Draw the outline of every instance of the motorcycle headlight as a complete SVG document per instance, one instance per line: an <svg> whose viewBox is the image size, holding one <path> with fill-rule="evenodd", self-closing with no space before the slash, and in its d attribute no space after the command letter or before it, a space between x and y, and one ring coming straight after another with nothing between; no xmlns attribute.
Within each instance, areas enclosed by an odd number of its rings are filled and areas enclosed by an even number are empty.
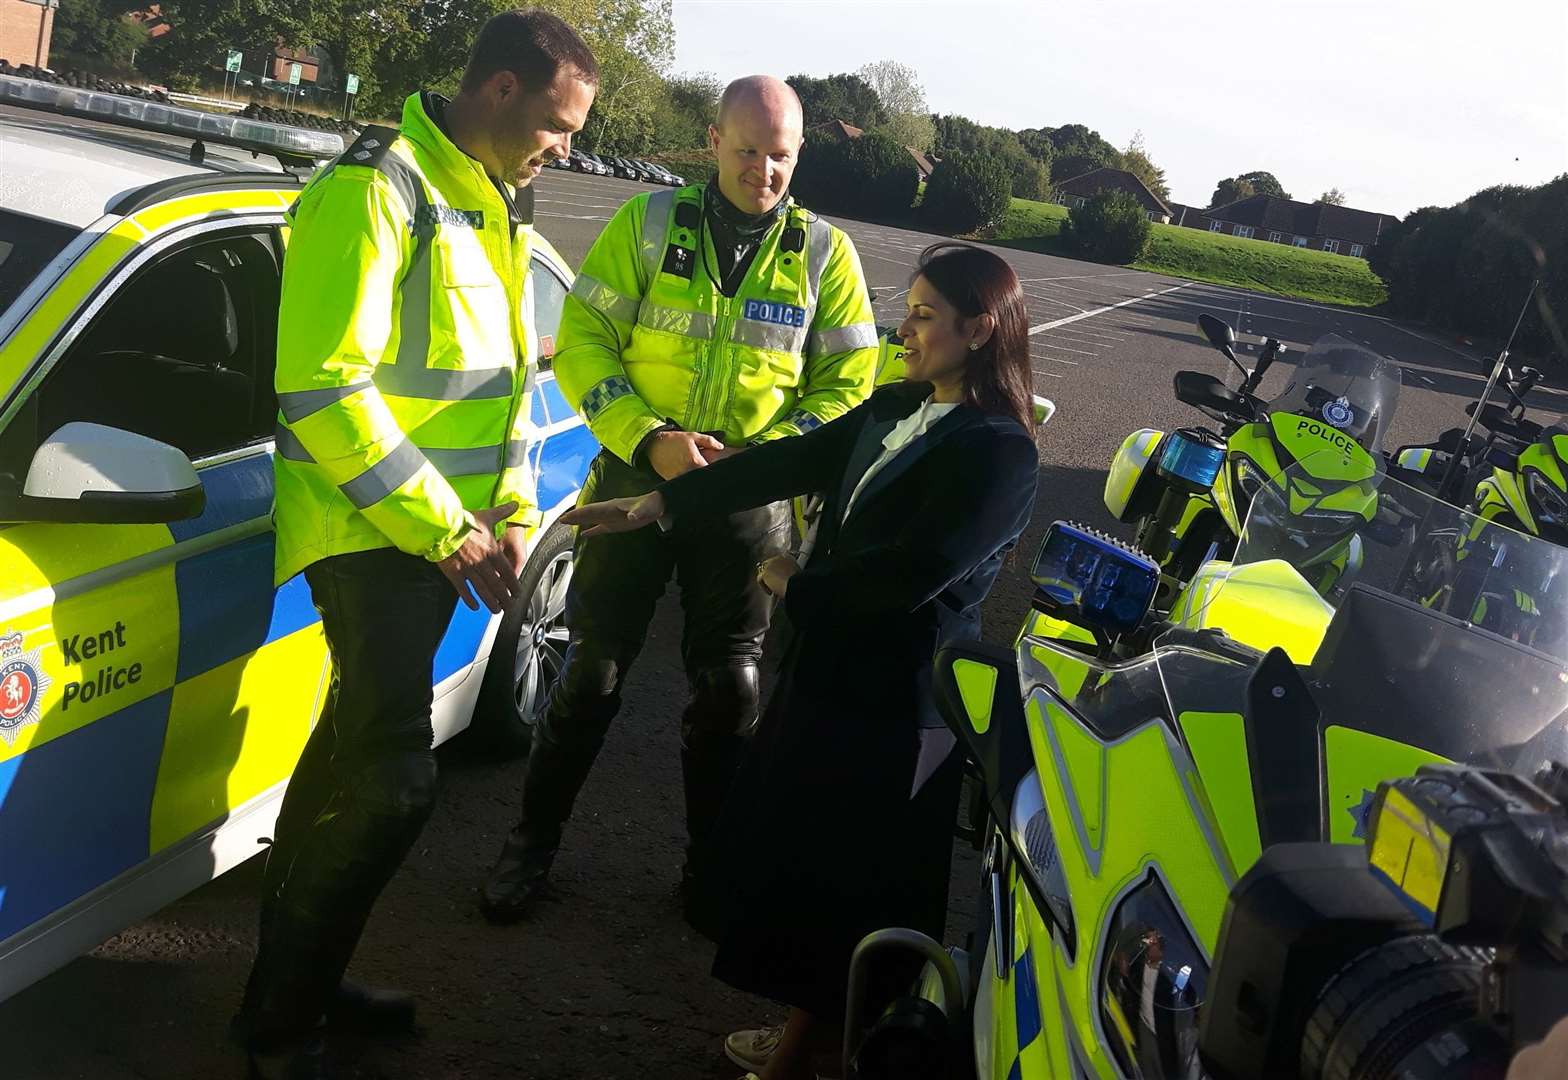
<svg viewBox="0 0 1568 1080"><path fill-rule="evenodd" d="M1355 529L1366 522L1360 514L1352 512L1332 511L1314 509L1293 516L1293 521L1302 533L1318 538L1342 535Z"/></svg>
<svg viewBox="0 0 1568 1080"><path fill-rule="evenodd" d="M1152 874L1126 894L1112 917L1100 977L1099 1010L1111 1049L1126 1075L1158 1080L1176 1080L1201 1075L1198 1054L1198 1034L1210 968L1158 876Z"/></svg>
<svg viewBox="0 0 1568 1080"><path fill-rule="evenodd" d="M1527 490L1534 513L1539 523L1562 526L1568 526L1568 495L1556 488L1542 473L1532 470L1527 475Z"/></svg>
<svg viewBox="0 0 1568 1080"><path fill-rule="evenodd" d="M1022 869L1031 879L1033 893L1044 902L1049 914L1062 931L1062 943L1071 960L1075 951L1076 939L1075 923L1065 875L1049 817L1045 807L1038 773L1032 770L1019 785L1015 793L1009 825L1013 851L1021 857Z"/></svg>
<svg viewBox="0 0 1568 1080"><path fill-rule="evenodd" d="M1235 470L1236 489L1240 496L1238 502L1244 506L1249 505L1257 495L1269 482L1263 472L1245 460L1238 460Z"/></svg>

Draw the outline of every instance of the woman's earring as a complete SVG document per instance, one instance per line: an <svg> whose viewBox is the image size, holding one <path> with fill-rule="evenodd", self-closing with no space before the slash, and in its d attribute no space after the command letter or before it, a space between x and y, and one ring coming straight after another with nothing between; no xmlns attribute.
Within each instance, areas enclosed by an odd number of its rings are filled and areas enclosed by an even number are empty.
<svg viewBox="0 0 1568 1080"><path fill-rule="evenodd" d="M979 343L971 342L968 347L970 351L976 351L980 348Z"/></svg>

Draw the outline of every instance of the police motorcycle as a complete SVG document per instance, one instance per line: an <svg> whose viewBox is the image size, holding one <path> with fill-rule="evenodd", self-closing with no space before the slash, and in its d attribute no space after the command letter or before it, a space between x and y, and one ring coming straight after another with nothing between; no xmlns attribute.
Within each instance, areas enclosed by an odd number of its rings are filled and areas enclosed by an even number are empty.
<svg viewBox="0 0 1568 1080"><path fill-rule="evenodd" d="M1492 402L1488 393L1466 405L1466 413L1481 433L1455 427L1444 432L1433 442L1399 447L1391 456L1391 464L1413 475L1404 479L1455 505L1469 504L1477 486L1496 466L1511 471L1524 451L1543 436L1543 425L1527 417L1524 397L1541 379L1541 371L1532 367L1504 368L1496 385L1506 397L1506 405Z"/></svg>
<svg viewBox="0 0 1568 1080"><path fill-rule="evenodd" d="M1330 597L1316 588L1318 536L1293 497L1322 467L1303 459L1254 494L1232 558L1208 563L1166 615L1153 607L1161 569L1150 557L1065 521L1049 528L1033 567L1034 607L1012 649L974 642L940 652L933 687L946 719L984 775L985 836L979 916L963 947L944 948L905 929L869 935L853 960L844 1060L846 1077L1119 1078L1357 1077L1500 1076L1509 1047L1476 1024L1478 993L1499 953L1424 937L1440 904L1434 877L1447 852L1424 854L1389 822L1389 782L1447 762L1529 776L1544 762L1568 759L1568 601L1543 601L1534 634L1500 635L1466 619L1472 597L1432 604L1410 567L1431 537L1473 535L1490 550L1481 591L1557 596L1541 584L1568 575L1568 549L1508 529L1476 526L1476 517L1386 475L1375 479L1379 505L1358 579ZM900 948L927 956L923 978L894 1003L863 1001L867 967ZM1279 869L1311 844L1332 864ZM1419 838L1458 836L1458 815L1438 833L1421 826ZM1389 834L1369 867L1363 840Z"/></svg>
<svg viewBox="0 0 1568 1080"><path fill-rule="evenodd" d="M1398 366L1336 334L1323 337L1303 356L1284 391L1270 402L1255 393L1265 373L1285 349L1276 339L1266 340L1257 367L1249 371L1235 357L1233 329L1205 312L1198 323L1212 344L1244 374L1234 390L1210 374L1180 370L1173 379L1175 396L1215 422L1219 428L1187 427L1169 433L1144 428L1129 435L1113 458L1104 489L1104 503L1117 520L1135 525L1134 545L1154 558L1166 580L1157 603L1165 608L1206 559L1231 553L1251 500L1296 462L1313 461L1312 470L1293 472L1291 499L1315 509L1302 524L1302 538L1311 537L1315 584L1325 592L1352 579L1362 553L1357 531L1376 514L1375 484L1384 467L1380 444L1396 408L1400 383Z"/></svg>

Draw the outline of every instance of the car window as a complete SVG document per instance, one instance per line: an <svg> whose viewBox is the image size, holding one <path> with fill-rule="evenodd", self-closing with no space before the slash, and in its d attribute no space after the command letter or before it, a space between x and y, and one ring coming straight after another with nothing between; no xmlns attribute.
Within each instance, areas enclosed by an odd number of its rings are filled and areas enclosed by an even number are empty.
<svg viewBox="0 0 1568 1080"><path fill-rule="evenodd" d="M80 233L76 228L14 212L0 211L0 313L6 309L49 262Z"/></svg>
<svg viewBox="0 0 1568 1080"><path fill-rule="evenodd" d="M280 278L275 246L270 232L247 231L201 242L164 254L125 283L82 331L9 426L0 445L0 470L19 483L38 444L67 422L86 421L124 429L169 443L195 459L270 439L276 406L272 386Z"/></svg>
<svg viewBox="0 0 1568 1080"><path fill-rule="evenodd" d="M535 257L530 261L529 276L529 288L533 296L535 325L540 345L540 362L545 365L555 352L555 338L559 325L568 288L564 281L541 258Z"/></svg>

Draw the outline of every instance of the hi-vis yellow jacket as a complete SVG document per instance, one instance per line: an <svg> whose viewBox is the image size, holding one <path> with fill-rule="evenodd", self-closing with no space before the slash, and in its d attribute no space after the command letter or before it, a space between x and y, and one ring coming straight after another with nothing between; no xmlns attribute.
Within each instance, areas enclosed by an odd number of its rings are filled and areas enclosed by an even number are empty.
<svg viewBox="0 0 1568 1080"><path fill-rule="evenodd" d="M635 197L621 207L591 248L565 304L554 365L563 393L605 447L628 463L645 436L671 421L684 430L713 433L732 447L804 432L845 413L870 393L878 343L868 291L853 244L843 232L793 203L768 232L734 297L725 297L708 269L717 265L702 214L703 187L695 185Z"/></svg>
<svg viewBox="0 0 1568 1080"><path fill-rule="evenodd" d="M539 517L525 455L534 356L527 278L532 230L531 193L504 191L442 133L430 115L435 99L416 93L405 104L400 133L372 127L312 181L291 211L292 229L284 267L275 381L280 410L275 461L276 580L281 583L321 557L388 546L435 561L453 553L473 523L469 512L517 500L513 523L536 525Z"/></svg>

